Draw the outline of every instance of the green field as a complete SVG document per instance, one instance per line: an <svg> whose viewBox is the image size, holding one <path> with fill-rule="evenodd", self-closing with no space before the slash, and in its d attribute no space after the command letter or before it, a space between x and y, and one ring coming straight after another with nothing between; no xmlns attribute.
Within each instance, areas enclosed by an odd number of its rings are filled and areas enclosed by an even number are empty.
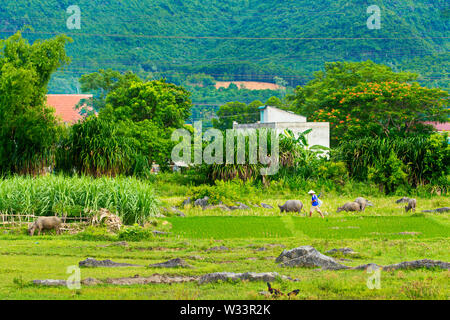
<svg viewBox="0 0 450 320"><path fill-rule="evenodd" d="M339 255L333 256L337 262L352 267L370 263L385 265L424 259L450 262L450 213L421 213L422 210L450 206L450 198L446 195L416 194L417 212L405 212L404 205L394 203L400 196L385 196L367 188L366 193L355 190L324 192L322 196L325 219L320 218L316 212L311 219L306 214L310 207L307 192L274 185L266 189L248 185L225 184L213 189L230 202L246 201L250 209L227 211L218 208L206 210L190 205L180 209L186 217L179 217L161 209L177 206L189 195L192 185L175 176L162 176L147 181L103 179L94 182L101 187L89 186L89 178L41 178L35 181L21 179L4 181L0 186L3 193L2 209L20 213L22 207L32 212L33 204L56 212L61 203L72 210L90 203L101 204L110 189L118 195L116 202L109 202L111 211L115 208L122 217L133 216L133 210L125 203L147 203L153 212L143 213L148 216L144 227L128 226L117 234L108 233L104 227L91 227L80 233L56 235L52 232L31 238L26 233L25 227L13 229L0 228L0 299L255 299L272 299L259 293L267 289L265 283L243 281L200 284L196 282L137 284L106 284L107 279L138 277L143 278L155 275L199 276L215 272L273 272L299 280L295 282L279 279L272 284L286 293L297 288L300 292L296 299L450 299L450 270L435 269L381 271L381 289L370 290L367 285L370 274L363 270L344 270L336 271L297 267L284 269L274 261L283 250L310 244L323 254L330 249L349 247L358 253L350 256ZM81 268L81 279L94 278L104 283L94 285L82 285L81 290L71 290L65 287L50 287L33 285L32 280L68 280L67 268L89 257L99 260L109 259L116 262L135 264L142 267L110 268ZM366 197L374 204L363 212L336 212L337 207L362 195ZM299 199L306 205L302 213L281 213L277 206L288 199ZM183 258L190 268L155 268L148 265L167 261L176 258ZM261 202L271 205L272 209L256 207ZM167 217L154 218L155 209ZM169 232L162 235L152 234L154 230ZM127 244L122 246L116 243L126 240ZM83 190L88 190L90 194L83 197ZM19 196L30 190L25 198Z"/></svg>
<svg viewBox="0 0 450 320"><path fill-rule="evenodd" d="M282 217L265 217L239 216L237 217L197 217L181 219L177 218L168 219L173 225L173 232L186 238L203 239L234 239L238 238L245 239L258 238L279 239L297 236L313 239L357 239L372 238L382 240L386 238L391 239L407 239L412 237L419 239L444 238L449 235L449 228L439 218L422 216L414 217L377 217L365 216L328 218L324 220L290 216ZM416 233L411 235L400 234L403 232Z"/></svg>
<svg viewBox="0 0 450 320"><path fill-rule="evenodd" d="M349 257L337 256L338 262L352 267L368 263L383 265L422 259L450 261L449 230L449 214L405 214L401 207L392 207L383 217L380 207L389 206L391 199L373 199L379 207L368 208L365 213L332 213L324 219L292 214L281 214L275 209L253 208L249 210L222 213L216 210L210 211L193 208L185 208L186 217L170 217L158 220L158 227L166 220L170 234L154 236L143 241L128 241L128 246L117 246L113 245L119 238L112 235L107 242L101 233L83 239L78 235L45 235L31 238L20 232L0 231L0 299L268 299L258 293L266 289L264 282L226 282L199 285L195 282L166 284L122 285L103 284L91 286L84 286L79 290L70 290L65 287L48 287L32 285L31 281L37 279L68 279L67 268L89 257L99 260L110 259L116 262L124 262L145 266L124 268L81 268L81 279L91 278L102 279L139 276L146 277L156 274L193 276L216 272L275 272L300 280L296 282L280 280L272 284L286 292L297 288L301 291L295 299L439 299L448 300L450 296L449 270L409 270L383 271L381 275L381 289L370 290L367 286L368 272L359 270L328 271L311 268L282 268L274 260L283 250L310 244L323 253L334 248L350 247L359 254ZM192 268L148 268L149 264L162 262L178 257L184 259ZM426 199L418 199L418 203L427 206L436 203L448 205L448 196ZM327 205L342 201L339 197L328 197ZM177 203L180 197L169 197L167 193L164 201ZM279 195L273 195L267 202L275 204ZM209 250L209 248L225 246L230 250Z"/></svg>

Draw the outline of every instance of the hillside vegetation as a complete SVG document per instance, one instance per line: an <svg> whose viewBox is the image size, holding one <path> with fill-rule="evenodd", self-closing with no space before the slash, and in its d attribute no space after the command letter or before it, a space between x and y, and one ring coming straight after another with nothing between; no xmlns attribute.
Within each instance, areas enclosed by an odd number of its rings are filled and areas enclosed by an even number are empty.
<svg viewBox="0 0 450 320"><path fill-rule="evenodd" d="M302 0L289 1L263 0L184 1L177 0L107 1L77 1L81 11L81 30L67 30L66 21L70 15L66 11L73 2L65 0L53 0L33 1L20 0L3 3L0 13L0 29L3 37L7 37L14 31L30 24L34 29L23 34L30 39L46 38L58 33L66 33L75 40L68 48L68 55L74 59L67 69L54 77L50 88L52 92L77 92L77 80L81 74L95 71L102 67L121 71L132 70L156 78L163 76L178 84L185 80L188 74L206 73L218 80L273 81L274 76L281 76L292 86L305 83L312 78L312 72L321 69L325 61L345 60L352 61L371 60L393 66L397 69L406 69L420 73L422 81L431 86L448 86L447 76L448 66L448 13L446 1L441 0L430 2L425 0L409 1L342 1L319 0L313 2ZM381 8L381 29L369 30L366 24L368 18L367 7L376 4Z"/></svg>

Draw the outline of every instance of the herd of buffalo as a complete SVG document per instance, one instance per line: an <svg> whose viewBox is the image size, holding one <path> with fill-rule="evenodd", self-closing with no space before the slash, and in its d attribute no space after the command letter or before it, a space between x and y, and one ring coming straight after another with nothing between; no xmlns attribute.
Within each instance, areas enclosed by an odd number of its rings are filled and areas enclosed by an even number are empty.
<svg viewBox="0 0 450 320"><path fill-rule="evenodd" d="M346 203L337 209L337 212L345 211L349 212L354 211L364 211L367 206L373 206L373 204L368 200L362 197L358 197L355 201ZM281 212L296 212L300 213L303 209L303 203L299 200L288 200L282 205L278 205ZM406 212L411 211L415 212L417 200L405 197L404 197L396 201L396 203L406 203L405 210Z"/></svg>
<svg viewBox="0 0 450 320"><path fill-rule="evenodd" d="M34 236L36 230L39 236L43 230L55 230L57 234L60 234L60 229L63 223L61 219L55 216L49 217L40 217L29 226L28 231L30 236ZM353 211L364 211L367 206L373 206L372 202L362 197L358 197L355 201L346 203L337 209L337 212L344 211L350 212ZM281 212L296 212L301 213L304 207L302 202L299 200L287 200L284 205L278 205ZM404 197L396 201L396 203L406 203L405 210L406 212L411 211L415 212L416 206L416 199ZM424 210L424 212L445 212L450 211L450 208L439 208L441 209L429 210Z"/></svg>

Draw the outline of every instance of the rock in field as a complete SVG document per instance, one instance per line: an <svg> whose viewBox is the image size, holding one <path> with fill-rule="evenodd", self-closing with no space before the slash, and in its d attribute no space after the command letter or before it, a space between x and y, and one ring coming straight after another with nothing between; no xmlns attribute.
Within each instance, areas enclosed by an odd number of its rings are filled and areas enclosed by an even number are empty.
<svg viewBox="0 0 450 320"><path fill-rule="evenodd" d="M438 268L450 270L450 263L446 262L424 259L422 260L407 261L395 264L384 266L380 266L376 264L371 263L362 265L352 268L356 270L365 270L369 268L374 269L381 268L385 271L397 270L404 269L419 269L424 268L429 269Z"/></svg>
<svg viewBox="0 0 450 320"><path fill-rule="evenodd" d="M125 278L109 279L105 279L105 283L109 284L118 285L140 285L150 284L173 283L177 283L197 281L199 277L195 276L181 276L173 275L175 276L155 274L148 277L143 277L137 276Z"/></svg>
<svg viewBox="0 0 450 320"><path fill-rule="evenodd" d="M65 280L59 280L48 279L44 280L33 280L33 284L37 285L48 286L65 286L67 285L67 281Z"/></svg>
<svg viewBox="0 0 450 320"><path fill-rule="evenodd" d="M82 261L79 262L79 267L131 267L140 266L138 265L123 263L119 263L109 260L102 260L100 261L93 258L87 258L86 260Z"/></svg>
<svg viewBox="0 0 450 320"><path fill-rule="evenodd" d="M203 210L217 209L221 209L225 211L230 211L230 210L226 205L222 204L217 204L219 205L208 205L204 207L203 206Z"/></svg>
<svg viewBox="0 0 450 320"><path fill-rule="evenodd" d="M183 217L186 215L184 213L175 207L171 207L171 210L175 215Z"/></svg>
<svg viewBox="0 0 450 320"><path fill-rule="evenodd" d="M390 265L382 267L384 268L382 269L388 271L388 270L409 269L419 269L424 268L431 269L433 268L450 269L450 263L441 261L437 261L433 260L424 259L422 260L408 261Z"/></svg>
<svg viewBox="0 0 450 320"><path fill-rule="evenodd" d="M175 258L162 263L152 264L149 265L149 267L158 267L165 268L184 267L190 267L183 259L179 258Z"/></svg>
<svg viewBox="0 0 450 320"><path fill-rule="evenodd" d="M291 278L284 276L280 276L277 272L258 273L250 272L242 273L222 272L213 273L204 275L198 280L199 284L214 282L231 280L232 281L244 280L251 281L259 281L270 282L274 281L278 278L285 280L292 280Z"/></svg>
<svg viewBox="0 0 450 320"><path fill-rule="evenodd" d="M445 207L436 209L428 210L422 210L422 212L427 213L431 213L435 212L438 213L442 213L450 211L450 207Z"/></svg>
<svg viewBox="0 0 450 320"><path fill-rule="evenodd" d="M231 210L246 210L250 209L250 207L240 202L236 202L236 206L229 206L227 207Z"/></svg>
<svg viewBox="0 0 450 320"><path fill-rule="evenodd" d="M154 230L151 232L155 235L168 235L171 233L162 231Z"/></svg>
<svg viewBox="0 0 450 320"><path fill-rule="evenodd" d="M268 209L273 209L273 207L267 204L263 203L261 203L261 207Z"/></svg>
<svg viewBox="0 0 450 320"><path fill-rule="evenodd" d="M163 211L170 214L175 214L177 216L183 217L186 215L183 212L176 208L177 207L172 206L170 209L164 208L166 207L161 207L162 211ZM155 215L155 218L165 218L165 216L161 214L157 215Z"/></svg>
<svg viewBox="0 0 450 320"><path fill-rule="evenodd" d="M195 206L206 207L208 205L209 197L205 196L203 199L199 199L195 200L194 205Z"/></svg>
<svg viewBox="0 0 450 320"><path fill-rule="evenodd" d="M183 207L191 203L191 198L189 197L188 199L184 200L182 204L180 205Z"/></svg>
<svg viewBox="0 0 450 320"><path fill-rule="evenodd" d="M341 253L344 255L353 255L357 254L353 249L346 247L345 248L333 249L326 252L324 253L332 255L334 254Z"/></svg>
<svg viewBox="0 0 450 320"><path fill-rule="evenodd" d="M91 286L95 285L102 284L102 281L99 280L94 278L87 278L81 281L81 283L82 285Z"/></svg>
<svg viewBox="0 0 450 320"><path fill-rule="evenodd" d="M218 246L214 247L207 249L207 251L226 251L231 250L227 247L223 246Z"/></svg>
<svg viewBox="0 0 450 320"><path fill-rule="evenodd" d="M353 268L351 269L358 270L366 270L368 269L375 270L383 267L373 263L370 263L368 264L361 265Z"/></svg>
<svg viewBox="0 0 450 320"><path fill-rule="evenodd" d="M277 263L281 263L280 266L285 267L320 267L324 269L333 270L348 269L349 267L338 263L332 258L324 255L311 246L302 246L288 251L284 250L276 260Z"/></svg>

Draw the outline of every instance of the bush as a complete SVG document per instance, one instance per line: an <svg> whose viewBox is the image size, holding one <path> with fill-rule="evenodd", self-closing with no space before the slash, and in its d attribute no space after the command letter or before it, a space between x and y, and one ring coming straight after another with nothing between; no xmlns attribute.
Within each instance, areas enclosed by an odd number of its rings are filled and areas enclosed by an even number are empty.
<svg viewBox="0 0 450 320"><path fill-rule="evenodd" d="M153 236L152 230L148 229L149 228L144 228L136 224L132 226L126 227L119 232L118 236L119 240L128 241L139 241L148 240L154 237Z"/></svg>
<svg viewBox="0 0 450 320"><path fill-rule="evenodd" d="M414 187L427 184L440 179L450 173L450 146L447 142L447 135L434 134L427 137L394 138L390 139L370 138L365 138L357 140L352 140L341 144L339 148L333 151L333 160L345 162L349 171L350 177L364 182L368 178L369 168L372 168L372 177L375 178L376 170L381 169L379 164L386 163L393 153L406 166L402 169L407 175L407 179L410 185Z"/></svg>
<svg viewBox="0 0 450 320"><path fill-rule="evenodd" d="M257 197L260 192L254 185L252 180L245 182L238 179L228 181L216 180L214 186L204 185L191 188L188 195L194 200L204 198L205 196L209 197L209 203L213 204L217 204L221 202L227 205L234 205L236 201L242 202L250 205L251 201L257 202Z"/></svg>
<svg viewBox="0 0 450 320"><path fill-rule="evenodd" d="M450 184L450 175L445 175L447 176L440 177L439 179L431 181L430 184L418 186L412 193L413 194L417 196L424 197L430 197L433 195L437 195L444 196L448 195Z"/></svg>
<svg viewBox="0 0 450 320"><path fill-rule="evenodd" d="M375 165L375 167L370 167L368 173L368 180L377 184L387 193L391 193L395 191L398 187L406 184L407 175L405 172L405 165L399 160L394 151L391 151L389 158L386 160L382 158Z"/></svg>
<svg viewBox="0 0 450 320"><path fill-rule="evenodd" d="M102 227L88 226L86 229L79 233L75 235L76 238L80 240L87 241L111 241L116 239L116 235L109 233L106 227Z"/></svg>
<svg viewBox="0 0 450 320"><path fill-rule="evenodd" d="M220 202L223 196L219 196L215 191L215 190L214 186L205 185L201 185L201 186L192 187L189 192L188 195L193 201L197 199L201 199L205 197L209 197L209 202L213 204L216 204Z"/></svg>
<svg viewBox="0 0 450 320"><path fill-rule="evenodd" d="M319 167L317 171L318 176L324 179L328 179L336 183L344 184L348 179L348 172L345 163L341 161L339 162L326 161L320 166Z"/></svg>
<svg viewBox="0 0 450 320"><path fill-rule="evenodd" d="M105 121L100 119L95 116L91 116L85 120L72 126L70 132L66 134L57 153L57 157L56 170L61 170L68 172L74 169L79 173L100 176L104 175L113 176L121 174L132 174L136 168L136 162L138 165L138 170L142 171L145 166L139 156L132 148L133 141L121 133L120 128L116 123Z"/></svg>

